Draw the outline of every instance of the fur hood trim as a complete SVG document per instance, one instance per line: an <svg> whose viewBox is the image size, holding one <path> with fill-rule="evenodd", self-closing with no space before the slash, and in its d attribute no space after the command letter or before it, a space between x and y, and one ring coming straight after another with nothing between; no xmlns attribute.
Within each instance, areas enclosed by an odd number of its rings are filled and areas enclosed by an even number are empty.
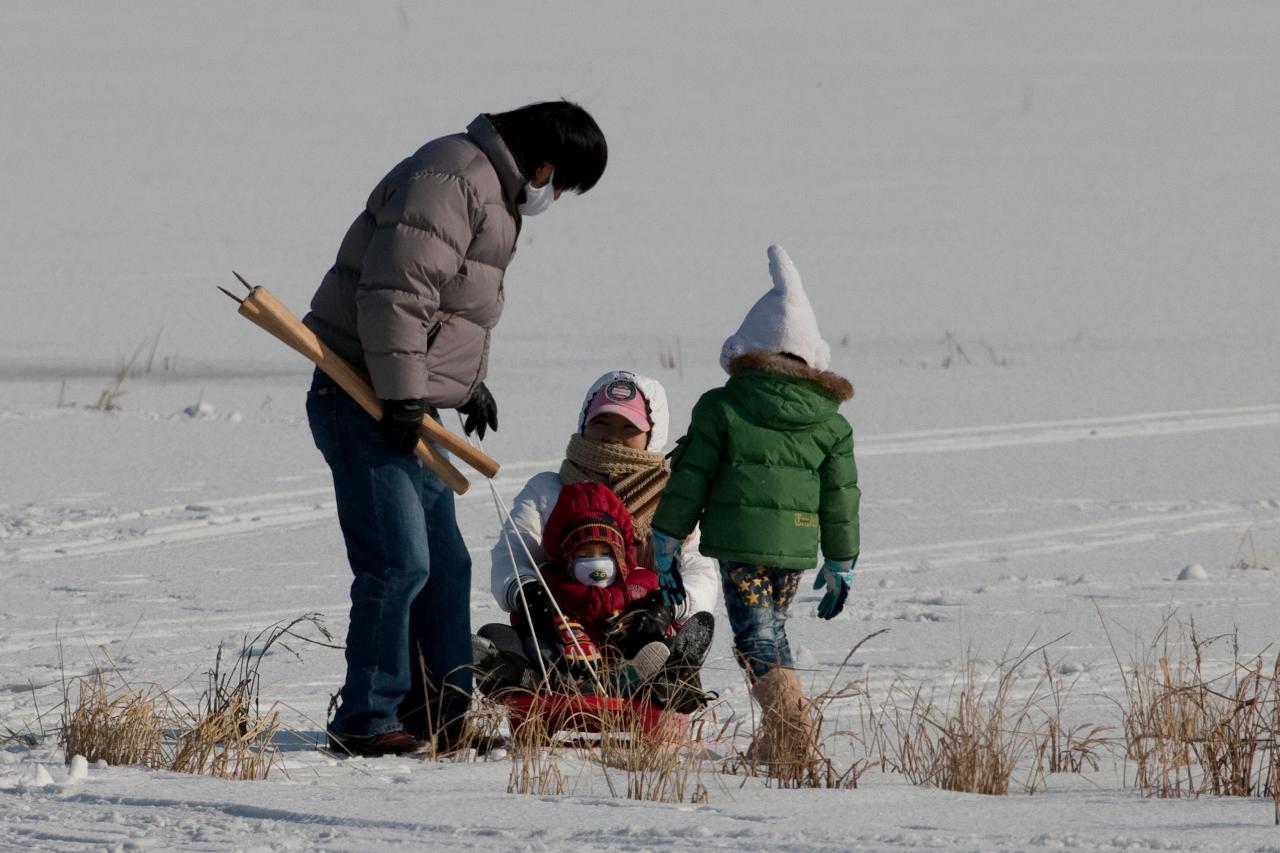
<svg viewBox="0 0 1280 853"><path fill-rule="evenodd" d="M770 372L815 383L821 391L839 402L844 402L854 397L854 388L847 379L831 371L820 371L788 357L766 352L752 351L735 357L729 364L728 371L731 376L746 372L757 371Z"/></svg>

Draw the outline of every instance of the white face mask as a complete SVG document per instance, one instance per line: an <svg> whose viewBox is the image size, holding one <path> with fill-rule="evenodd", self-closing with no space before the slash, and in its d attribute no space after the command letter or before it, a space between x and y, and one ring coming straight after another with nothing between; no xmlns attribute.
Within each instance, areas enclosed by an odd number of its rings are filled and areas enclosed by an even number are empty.
<svg viewBox="0 0 1280 853"><path fill-rule="evenodd" d="M573 560L572 567L575 579L581 584L598 587L607 587L612 583L617 572L617 568L614 559L608 556L577 558Z"/></svg>
<svg viewBox="0 0 1280 853"><path fill-rule="evenodd" d="M555 200L554 170L552 176L543 187L533 187L531 183L526 183L524 189L525 201L518 205L519 212L524 216L535 216L546 211Z"/></svg>

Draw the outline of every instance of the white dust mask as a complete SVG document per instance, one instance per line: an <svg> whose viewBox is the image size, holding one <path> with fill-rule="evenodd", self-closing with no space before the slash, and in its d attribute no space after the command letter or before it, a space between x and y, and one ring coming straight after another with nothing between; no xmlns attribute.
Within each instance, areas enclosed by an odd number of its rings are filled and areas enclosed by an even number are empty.
<svg viewBox="0 0 1280 853"><path fill-rule="evenodd" d="M527 182L524 187L525 201L518 205L519 212L524 216L535 216L546 211L555 200L554 170L551 177L543 187L535 187Z"/></svg>
<svg viewBox="0 0 1280 853"><path fill-rule="evenodd" d="M612 583L617 572L615 561L611 556L577 558L573 560L572 567L575 579L581 584L598 587L607 587Z"/></svg>

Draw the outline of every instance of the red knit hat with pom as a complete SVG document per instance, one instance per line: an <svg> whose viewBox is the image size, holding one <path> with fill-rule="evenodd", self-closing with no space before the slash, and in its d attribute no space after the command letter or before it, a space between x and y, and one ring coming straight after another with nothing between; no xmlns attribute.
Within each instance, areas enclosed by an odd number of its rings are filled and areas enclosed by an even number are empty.
<svg viewBox="0 0 1280 853"><path fill-rule="evenodd" d="M619 574L624 583L635 562L635 546L632 519L624 504L609 487L599 483L583 482L564 486L544 527L542 544L545 552L552 561L563 566L570 564L575 551L584 543L601 542L608 545L619 568Z"/></svg>

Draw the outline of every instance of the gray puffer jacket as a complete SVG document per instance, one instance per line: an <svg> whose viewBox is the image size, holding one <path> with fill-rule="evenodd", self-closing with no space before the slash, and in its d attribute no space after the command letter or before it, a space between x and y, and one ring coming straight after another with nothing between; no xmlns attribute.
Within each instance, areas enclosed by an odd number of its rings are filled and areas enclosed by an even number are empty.
<svg viewBox="0 0 1280 853"><path fill-rule="evenodd" d="M490 334L500 317L504 302L503 275L513 256L521 221L515 203L526 180L509 150L486 116L480 115L461 133L432 140L394 168L374 189L365 208L346 233L334 265L322 280L303 322L341 356L369 373L376 392L381 399L426 398L432 405L447 408L463 404L486 374Z"/></svg>

